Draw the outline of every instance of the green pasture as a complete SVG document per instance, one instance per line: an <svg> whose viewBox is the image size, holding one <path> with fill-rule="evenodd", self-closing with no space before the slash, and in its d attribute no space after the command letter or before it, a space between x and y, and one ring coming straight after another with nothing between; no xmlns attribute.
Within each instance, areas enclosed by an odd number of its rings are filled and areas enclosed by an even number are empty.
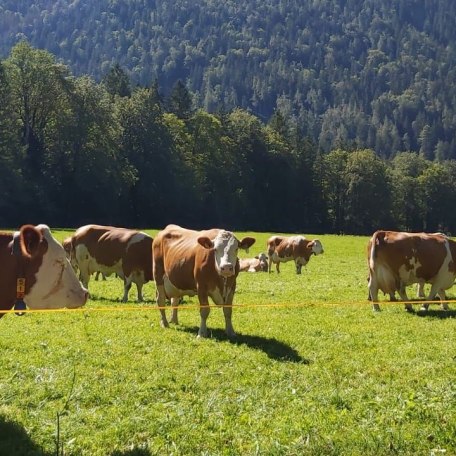
<svg viewBox="0 0 456 456"><path fill-rule="evenodd" d="M121 304L122 281L113 277L88 284L93 297L83 312L35 313L19 317L9 314L0 320L0 455L214 455L456 455L456 311L443 312L435 305L426 313L407 314L401 305L384 302L381 313L373 313L367 299L366 237L319 235L326 253L311 260L301 276L296 276L293 263L281 264L281 274L240 273L232 322L239 336L232 342L224 336L223 310L213 308L208 321L209 339L196 338L199 321L196 298L187 298L180 309L180 325L165 329L160 327L153 282L145 286L146 303L136 304L136 286L132 287L128 304ZM264 251L269 233L254 233L257 242L246 257ZM59 230L53 234L61 241L67 233ZM447 293L454 298L454 288Z"/></svg>

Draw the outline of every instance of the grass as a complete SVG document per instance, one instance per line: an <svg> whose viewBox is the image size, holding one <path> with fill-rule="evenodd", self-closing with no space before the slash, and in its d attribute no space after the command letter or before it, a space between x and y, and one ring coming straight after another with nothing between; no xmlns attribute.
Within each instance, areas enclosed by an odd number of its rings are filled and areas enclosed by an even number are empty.
<svg viewBox="0 0 456 456"><path fill-rule="evenodd" d="M121 304L122 282L112 277L104 282L89 282L93 298L82 313L30 313L20 318L10 314L0 320L2 362L0 366L0 455L129 455L443 455L456 455L456 373L455 312L444 313L434 306L428 313L407 314L400 305L385 303L380 313L373 313L367 300L366 237L319 236L326 253L314 258L298 277L291 263L281 265L282 274L243 273L239 276L232 321L239 337L233 342L225 338L222 309L212 309L208 322L210 337L204 341L196 337L199 318L196 298L187 298L180 313L180 325L162 330L152 297L156 294L153 282L145 285L146 303L136 305L133 286L129 304ZM255 233L257 240L249 255L264 251L268 233ZM67 233L61 231L54 234L61 240ZM92 310L116 307L119 311Z"/></svg>

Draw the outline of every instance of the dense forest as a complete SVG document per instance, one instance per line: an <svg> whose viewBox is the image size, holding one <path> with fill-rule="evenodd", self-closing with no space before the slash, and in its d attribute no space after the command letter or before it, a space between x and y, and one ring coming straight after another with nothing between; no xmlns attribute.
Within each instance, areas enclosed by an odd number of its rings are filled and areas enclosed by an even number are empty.
<svg viewBox="0 0 456 456"><path fill-rule="evenodd" d="M168 96L177 82L182 81L193 97L194 105L209 113L242 108L267 123L277 110L298 125L303 135L310 138L324 153L339 147L371 149L384 158L393 158L397 152L414 151L431 160L456 159L456 2L452 0L253 0L217 2L210 0L3 0L0 4L0 58L6 58L15 44L25 39L34 47L48 50L77 77L87 74L100 83L116 63L120 65L134 86L149 87L157 80L163 94Z"/></svg>
<svg viewBox="0 0 456 456"><path fill-rule="evenodd" d="M161 227L170 222L190 227L220 226L238 230L356 233L369 233L378 228L456 232L456 160L430 160L424 152L402 151L389 158L381 157L371 149L345 146L325 151L318 146L296 120L277 109L267 123L243 108L221 109L211 113L195 105L193 94L179 79L167 95L163 95L157 80L147 86L136 86L119 64L113 65L99 83L89 76L76 76L50 53L22 41L14 46L7 57L0 64L0 227L14 227L24 223L44 222L52 226L69 227L91 222L136 227Z"/></svg>

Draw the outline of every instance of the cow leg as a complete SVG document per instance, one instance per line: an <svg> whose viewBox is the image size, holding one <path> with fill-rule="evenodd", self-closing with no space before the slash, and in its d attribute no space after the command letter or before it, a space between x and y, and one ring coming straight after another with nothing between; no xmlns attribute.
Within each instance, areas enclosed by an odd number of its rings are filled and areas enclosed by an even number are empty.
<svg viewBox="0 0 456 456"><path fill-rule="evenodd" d="M223 310L225 321L225 327L226 333L229 338L233 338L237 336L232 325L232 309L233 311L232 305L234 296L234 292L233 292L228 295L228 296L226 300L226 305L223 306Z"/></svg>
<svg viewBox="0 0 456 456"><path fill-rule="evenodd" d="M297 274L301 274L302 268L302 264L301 264L297 262L295 262L296 268L296 272Z"/></svg>
<svg viewBox="0 0 456 456"><path fill-rule="evenodd" d="M160 322L161 326L165 328L170 326L167 320L165 310L166 300L166 296L165 289L163 284L159 285L157 284L156 289L157 287L157 304L159 308L161 321Z"/></svg>
<svg viewBox="0 0 456 456"><path fill-rule="evenodd" d="M419 282L417 286L417 297L423 299L425 298L424 287L424 282Z"/></svg>
<svg viewBox="0 0 456 456"><path fill-rule="evenodd" d="M280 273L280 262L277 262L276 265L276 272L279 273Z"/></svg>
<svg viewBox="0 0 456 456"><path fill-rule="evenodd" d="M124 294L122 300L122 302L126 302L128 301L128 297L129 291L131 287L132 283L132 279L129 275L129 277L125 277L124 282Z"/></svg>
<svg viewBox="0 0 456 456"><path fill-rule="evenodd" d="M208 333L207 328L206 322L210 312L209 302L207 293L203 293L198 290L198 295L200 307L200 325L198 333L198 337L206 338Z"/></svg>
<svg viewBox="0 0 456 456"><path fill-rule="evenodd" d="M438 295L441 301L445 301L446 299L446 295L445 290L441 289L441 288L437 290L437 288L432 285L431 290L429 296L427 300L430 301L435 299L437 294ZM443 310L449 310L448 303L444 302L442 302L441 305ZM429 307L429 303L424 303L421 308L421 310L426 311L427 311Z"/></svg>
<svg viewBox="0 0 456 456"><path fill-rule="evenodd" d="M376 312L380 311L380 307L378 301L378 286L376 282L376 279L371 275L370 274L368 286L370 300L372 301L373 311L377 311Z"/></svg>
<svg viewBox="0 0 456 456"><path fill-rule="evenodd" d="M271 255L270 257L269 255L268 262L268 273L271 273L272 263L273 265L272 259Z"/></svg>
<svg viewBox="0 0 456 456"><path fill-rule="evenodd" d="M440 289L438 293L439 297L442 300L440 301L446 301L447 297L445 291L446 290ZM443 310L448 311L449 309L448 303L446 302L442 302L442 304L441 305Z"/></svg>
<svg viewBox="0 0 456 456"><path fill-rule="evenodd" d="M178 325L178 307L180 299L181 298L171 298L171 304L172 310L171 323Z"/></svg>
<svg viewBox="0 0 456 456"><path fill-rule="evenodd" d="M137 281L136 283L138 299L136 300L139 302L143 302L144 300L142 292L143 286L143 282L141 281Z"/></svg>
<svg viewBox="0 0 456 456"><path fill-rule="evenodd" d="M400 284L398 292L402 301L409 301L409 299L406 293L406 288L405 284L401 283ZM411 303L408 302L405 304L404 305L407 312L414 312L413 307Z"/></svg>
<svg viewBox="0 0 456 456"><path fill-rule="evenodd" d="M427 301L433 301L438 293L440 297L440 293L441 289L435 284L432 284L431 289L427 298ZM421 310L426 311L427 311L429 307L429 303L423 303L422 307L421 305Z"/></svg>
<svg viewBox="0 0 456 456"><path fill-rule="evenodd" d="M231 304L229 305L225 305L223 306L223 310L225 321L225 327L226 333L229 338L233 338L237 335L236 334L232 325L232 309Z"/></svg>

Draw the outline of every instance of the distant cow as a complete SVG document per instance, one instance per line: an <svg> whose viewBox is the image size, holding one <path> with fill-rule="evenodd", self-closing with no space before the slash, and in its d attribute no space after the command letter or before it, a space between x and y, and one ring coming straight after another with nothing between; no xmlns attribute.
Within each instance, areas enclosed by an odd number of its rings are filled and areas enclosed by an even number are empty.
<svg viewBox="0 0 456 456"><path fill-rule="evenodd" d="M88 225L78 228L71 238L70 261L76 265L80 272L80 278L84 286L88 286L90 275L98 271L106 275L115 273L124 280L124 294L121 302L127 302L128 294L132 283L136 283L138 294L138 302L143 300L142 288L144 284L153 279L152 270L152 238L145 233L135 230L123 228L97 225Z"/></svg>
<svg viewBox="0 0 456 456"><path fill-rule="evenodd" d="M207 337L207 328L206 323L209 313L209 296L216 305L224 305L231 306L236 288L236 279L239 272L238 249L248 249L256 240L251 237L246 237L239 241L232 232L219 229L196 231L185 229L176 225L169 225L158 234L153 242L153 268L157 291L157 300L160 310L162 327L169 327L164 308L166 298L172 298L175 302L179 298L186 295L191 296L198 295L200 306L201 323L198 333L198 337ZM232 324L232 307L223 307L226 332L229 337L235 336ZM177 309L174 309L172 322L177 322Z"/></svg>
<svg viewBox="0 0 456 456"><path fill-rule="evenodd" d="M71 308L82 307L87 302L88 294L86 289L82 287L68 261L62 247L52 235L48 226L44 225L23 225L18 233L0 233L0 310L8 310L14 307L17 294L16 284L18 278L25 278L24 302L30 309Z"/></svg>
<svg viewBox="0 0 456 456"><path fill-rule="evenodd" d="M77 265L74 253L72 250L72 236L65 238L63 242L62 241L62 245L69 260L75 272L78 273L79 269ZM99 271L97 271L93 274L95 274L95 281L99 281L99 276L101 275L103 281L107 280L106 279L106 275Z"/></svg>
<svg viewBox="0 0 456 456"><path fill-rule="evenodd" d="M369 291L369 297L372 301L374 310L380 310L378 302L378 291L380 290L392 297L397 290L402 301L408 301L406 286L416 283L423 287L424 283L431 283L431 289L426 299L428 301L433 301L438 293L441 299L445 299L445 290L453 285L456 275L456 243L440 233L429 234L425 233L411 233L388 231L376 231L368 243ZM411 304L407 302L406 306L407 310L413 310ZM443 302L443 308L448 309L447 305Z"/></svg>
<svg viewBox="0 0 456 456"><path fill-rule="evenodd" d="M253 258L243 259L239 259L240 272L260 272L258 271L267 272L268 270L268 258L265 253L261 253Z"/></svg>
<svg viewBox="0 0 456 456"><path fill-rule="evenodd" d="M269 262L268 272L271 273L272 263L276 263L276 269L277 273L280 273L280 263L294 260L297 274L301 274L302 266L305 266L309 262L311 255L318 255L324 252L321 242L317 238L311 241L302 236L293 236L289 237L281 236L271 236L267 242L267 247Z"/></svg>

